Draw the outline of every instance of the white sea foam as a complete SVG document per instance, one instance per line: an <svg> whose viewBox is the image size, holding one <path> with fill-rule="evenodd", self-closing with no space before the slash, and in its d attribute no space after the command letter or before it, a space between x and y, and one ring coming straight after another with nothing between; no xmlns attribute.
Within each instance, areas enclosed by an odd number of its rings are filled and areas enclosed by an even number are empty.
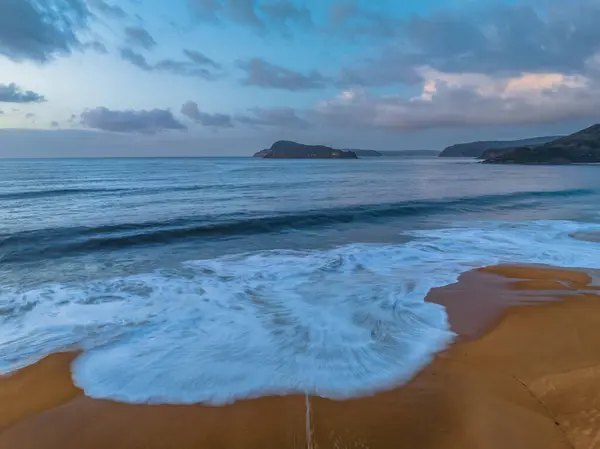
<svg viewBox="0 0 600 449"><path fill-rule="evenodd" d="M402 245L350 245L327 251L270 251L187 263L181 269L82 284L50 285L26 292L0 290L0 371L9 371L57 350L77 346L86 350L73 364L74 380L89 396L131 402L168 403L224 403L247 397L294 392L302 392L336 398L365 394L404 382L410 378L453 338L443 307L423 301L429 289L455 281L460 273L475 267L507 262L545 263L559 266L600 268L600 244L573 239L571 233L600 230L599 225L557 221L521 223L482 223L475 226L413 232L414 240Z"/></svg>

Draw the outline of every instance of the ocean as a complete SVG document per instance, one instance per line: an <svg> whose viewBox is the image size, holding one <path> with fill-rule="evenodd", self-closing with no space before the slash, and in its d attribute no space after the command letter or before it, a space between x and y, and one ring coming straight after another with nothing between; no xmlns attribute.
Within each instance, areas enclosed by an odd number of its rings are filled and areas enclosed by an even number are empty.
<svg viewBox="0 0 600 449"><path fill-rule="evenodd" d="M335 398L359 396L404 383L453 340L444 307L423 301L429 289L453 283L461 273L477 267L501 263L538 263L569 267L600 268L600 244L576 237L600 231L600 178L597 166L532 166L482 165L467 159L421 158L379 158L355 160L268 160L248 158L170 159L65 159L0 161L0 373L10 373L51 353L68 350L82 351L71 368L74 380L88 396L134 403L222 404L245 398L272 394L303 393Z"/></svg>

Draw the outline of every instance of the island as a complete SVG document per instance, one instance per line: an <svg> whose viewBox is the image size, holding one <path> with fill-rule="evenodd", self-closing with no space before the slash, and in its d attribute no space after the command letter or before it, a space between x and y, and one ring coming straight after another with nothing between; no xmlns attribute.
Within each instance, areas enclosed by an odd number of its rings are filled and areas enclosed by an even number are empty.
<svg viewBox="0 0 600 449"><path fill-rule="evenodd" d="M481 163L492 164L559 164L582 163L600 163L600 123L565 137L563 137L540 146L530 147L522 146L510 149L511 151L486 159Z"/></svg>
<svg viewBox="0 0 600 449"><path fill-rule="evenodd" d="M439 157L464 157L481 158L486 150L500 150L499 153L504 153L506 149L512 150L518 147L532 147L542 145L560 138L561 136L545 136L519 140L505 141L481 141L457 144L445 148L439 155Z"/></svg>
<svg viewBox="0 0 600 449"><path fill-rule="evenodd" d="M253 157L266 158L308 158L331 159L358 159L357 154L353 151L345 151L321 145L307 145L289 141L278 141L273 144L270 149L266 149L256 153Z"/></svg>

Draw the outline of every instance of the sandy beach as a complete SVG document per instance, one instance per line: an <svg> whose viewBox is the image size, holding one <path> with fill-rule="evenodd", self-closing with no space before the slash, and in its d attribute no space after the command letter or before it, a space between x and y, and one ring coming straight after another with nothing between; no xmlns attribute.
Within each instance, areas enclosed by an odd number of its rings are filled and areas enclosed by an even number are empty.
<svg viewBox="0 0 600 449"><path fill-rule="evenodd" d="M448 350L440 354L408 384L373 396L343 401L301 396L272 397L243 401L225 407L129 405L87 398L71 382L69 366L76 354L55 354L12 375L0 378L0 449L75 449L308 448L415 448L466 449L470 448L511 449L600 448L600 299L589 275L584 272L542 267L501 266L482 269L464 274L458 283L432 291L427 299L447 306L452 326L460 336Z"/></svg>

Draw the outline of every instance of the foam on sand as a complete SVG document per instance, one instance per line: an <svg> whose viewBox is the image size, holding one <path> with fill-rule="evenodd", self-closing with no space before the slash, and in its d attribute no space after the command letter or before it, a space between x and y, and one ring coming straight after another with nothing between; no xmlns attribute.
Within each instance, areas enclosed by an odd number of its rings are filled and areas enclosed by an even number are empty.
<svg viewBox="0 0 600 449"><path fill-rule="evenodd" d="M6 290L0 292L0 371L8 372L64 348L77 347L85 351L72 365L75 383L89 396L135 403L202 403L221 404L243 398L297 392L332 398L345 398L367 394L406 382L453 338L443 306L423 301L430 289L452 283L462 273L475 267L514 262L542 263L570 267L600 268L600 245L574 239L570 234L600 229L598 225L561 221L522 223L484 223L474 226L413 232L414 239L403 245L350 245L327 251L271 251L190 262L179 269L80 284L46 285L30 291Z"/></svg>
<svg viewBox="0 0 600 449"><path fill-rule="evenodd" d="M478 338L459 341L438 357L406 385L369 396L340 401L304 395L262 397L220 407L212 407L199 404L187 406L149 406L91 399L72 386L68 364L74 354L55 354L0 381L0 449L128 449L135 447L150 449L208 447L261 449L300 448L368 447L374 449L397 447L432 449L589 449L598 447L600 436L598 423L600 368L600 304L597 287L589 284L592 278L585 272L544 267L502 265L473 271L462 276L457 284L438 289L427 295L430 301L446 298L453 327L457 316L474 315L471 305L465 298L485 296L491 303L504 303L501 317ZM563 286L559 291L552 291L552 284Z"/></svg>

